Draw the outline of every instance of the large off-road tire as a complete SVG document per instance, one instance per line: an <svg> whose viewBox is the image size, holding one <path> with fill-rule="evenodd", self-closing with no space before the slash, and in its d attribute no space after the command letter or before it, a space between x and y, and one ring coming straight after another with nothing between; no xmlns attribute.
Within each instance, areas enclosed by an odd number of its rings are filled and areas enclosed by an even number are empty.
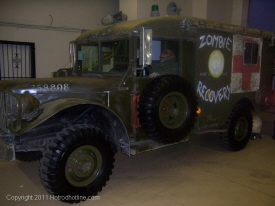
<svg viewBox="0 0 275 206"><path fill-rule="evenodd" d="M30 162L39 160L42 156L42 152L40 151L30 151L28 152L17 152L15 153L16 157L17 160L25 162Z"/></svg>
<svg viewBox="0 0 275 206"><path fill-rule="evenodd" d="M111 144L107 141L103 132L97 128L86 125L74 125L57 134L56 138L49 144L43 155L43 157L40 161L41 165L40 170L41 181L48 192L59 200L70 203L76 203L85 200L90 197L96 196L98 192L102 190L108 180L114 166L114 153Z"/></svg>
<svg viewBox="0 0 275 206"><path fill-rule="evenodd" d="M237 151L241 150L246 147L247 144L251 136L252 130L253 120L251 112L249 108L242 105L236 105L232 111L230 116L225 125L225 127L229 130L225 133L220 133L220 141L223 147L229 150Z"/></svg>
<svg viewBox="0 0 275 206"><path fill-rule="evenodd" d="M153 140L164 144L177 142L184 138L193 128L194 126L197 114L197 98L193 86L188 81L177 75L164 75L156 78L148 84L141 94L139 105L139 115L140 123L148 136Z"/></svg>

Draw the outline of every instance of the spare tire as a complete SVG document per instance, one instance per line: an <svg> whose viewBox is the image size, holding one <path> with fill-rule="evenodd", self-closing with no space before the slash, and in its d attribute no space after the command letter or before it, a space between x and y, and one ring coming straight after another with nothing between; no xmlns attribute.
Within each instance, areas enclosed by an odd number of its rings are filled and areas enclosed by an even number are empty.
<svg viewBox="0 0 275 206"><path fill-rule="evenodd" d="M164 75L156 78L146 86L141 95L139 103L139 115L140 123L148 136L153 140L165 144L177 142L184 138L194 127L197 114L197 99L195 91L192 85L188 81L177 75Z"/></svg>

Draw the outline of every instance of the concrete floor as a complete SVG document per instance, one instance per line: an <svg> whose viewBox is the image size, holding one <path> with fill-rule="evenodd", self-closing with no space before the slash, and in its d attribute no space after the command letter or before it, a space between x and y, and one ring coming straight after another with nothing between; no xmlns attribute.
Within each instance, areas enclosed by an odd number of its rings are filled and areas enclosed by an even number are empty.
<svg viewBox="0 0 275 206"><path fill-rule="evenodd" d="M231 152L223 149L219 143L217 134L193 135L190 137L190 141L130 157L120 154L116 155L115 167L111 179L99 194L100 200L91 200L79 203L78 205L111 206L136 206L143 205L148 206L152 205L165 206L169 205L176 206L275 206L275 141L272 137L273 133L273 124L275 117L275 113L259 113L263 121L263 139L250 140L248 145L244 150L237 152ZM44 189L40 182L38 170L39 162L25 163L17 161L11 162L0 162L0 206L17 205L63 205L69 204L54 200L49 200L49 195ZM25 196L25 200L17 201L11 200L19 196ZM27 196L43 200L27 200Z"/></svg>

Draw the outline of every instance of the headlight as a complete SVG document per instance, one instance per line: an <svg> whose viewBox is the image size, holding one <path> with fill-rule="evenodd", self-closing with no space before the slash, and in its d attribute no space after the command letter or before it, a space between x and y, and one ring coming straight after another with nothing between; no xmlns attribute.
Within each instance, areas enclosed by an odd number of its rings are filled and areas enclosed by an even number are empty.
<svg viewBox="0 0 275 206"><path fill-rule="evenodd" d="M21 109L19 106L19 110L21 110L21 118L25 120L29 121L42 112L39 109L39 104L40 106L39 100L35 98L35 97L28 93L25 93L20 95L20 103Z"/></svg>
<svg viewBox="0 0 275 206"><path fill-rule="evenodd" d="M16 131L21 128L21 124L22 124L21 120L30 121L34 118L38 116L42 111L39 107L40 103L39 102L35 97L28 93L20 94L16 94L8 91L2 92L0 90L0 134L8 134L11 128Z"/></svg>

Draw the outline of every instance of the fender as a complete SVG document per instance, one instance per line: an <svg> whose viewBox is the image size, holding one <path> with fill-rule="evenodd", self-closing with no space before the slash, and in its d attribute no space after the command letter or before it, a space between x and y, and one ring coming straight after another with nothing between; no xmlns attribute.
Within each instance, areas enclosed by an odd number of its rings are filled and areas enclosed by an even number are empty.
<svg viewBox="0 0 275 206"><path fill-rule="evenodd" d="M97 106L103 110L104 110L104 114L106 114L106 118L105 116L106 121L115 122L116 126L115 130L111 132L113 133L111 134L107 134L112 138L111 140L116 146L116 148L123 144L124 148L123 146L124 153L128 153L130 145L129 140L129 136L127 131L121 119L109 108L106 105L100 104L97 102L83 99L71 98L66 98L64 99L59 99L47 102L41 105L40 108L43 112L40 115L30 122L24 121L22 121L20 129L16 131L15 132L13 128L10 128L15 135L21 135L26 132L30 130L47 120L54 115L63 110L70 107L80 105L88 104Z"/></svg>
<svg viewBox="0 0 275 206"><path fill-rule="evenodd" d="M42 110L42 112L40 115L30 122L22 121L22 125L24 125L24 127L21 126L20 129L16 130L16 131L12 128L10 128L15 135L20 135L30 130L36 126L40 124L48 119L60 111L69 107L81 104L95 104L95 102L87 100L71 98L68 98L64 99L60 99L47 102L43 104L38 108Z"/></svg>

